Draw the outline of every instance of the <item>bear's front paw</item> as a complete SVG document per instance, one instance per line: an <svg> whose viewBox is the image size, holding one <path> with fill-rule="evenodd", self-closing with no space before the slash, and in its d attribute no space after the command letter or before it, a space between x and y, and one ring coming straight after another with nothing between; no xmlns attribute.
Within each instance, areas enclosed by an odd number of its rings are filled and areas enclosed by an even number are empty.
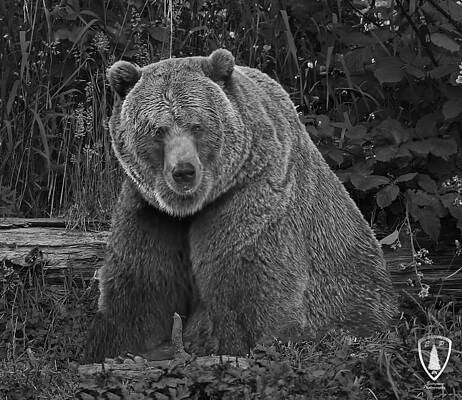
<svg viewBox="0 0 462 400"><path fill-rule="evenodd" d="M110 357L115 355L116 345L116 334L117 330L115 325L109 321L103 313L97 312L88 333L84 354L84 362L88 363L91 362L99 362L103 361L105 357Z"/></svg>
<svg viewBox="0 0 462 400"><path fill-rule="evenodd" d="M183 338L185 350L189 353L201 356L205 355L216 354L218 350L218 340L212 337L212 324L206 311L200 311L192 315L187 321L184 333L184 338Z"/></svg>
<svg viewBox="0 0 462 400"><path fill-rule="evenodd" d="M210 314L205 311L194 314L187 323L184 337L185 347L186 351L197 355L211 355L209 354L237 356L246 355L255 344L254 335L249 331L244 331L241 324L238 323L237 314L231 310L215 312L213 320L210 318Z"/></svg>

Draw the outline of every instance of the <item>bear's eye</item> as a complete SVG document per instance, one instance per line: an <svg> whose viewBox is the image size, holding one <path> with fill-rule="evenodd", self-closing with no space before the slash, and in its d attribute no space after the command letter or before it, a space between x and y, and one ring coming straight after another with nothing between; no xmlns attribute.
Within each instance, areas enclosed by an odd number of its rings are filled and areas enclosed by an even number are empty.
<svg viewBox="0 0 462 400"><path fill-rule="evenodd" d="M154 137L161 137L163 135L164 131L164 127L157 127L153 129L153 133L152 133Z"/></svg>
<svg viewBox="0 0 462 400"><path fill-rule="evenodd" d="M191 126L191 131L194 132L201 132L202 130L202 129L201 125L197 124L195 124Z"/></svg>

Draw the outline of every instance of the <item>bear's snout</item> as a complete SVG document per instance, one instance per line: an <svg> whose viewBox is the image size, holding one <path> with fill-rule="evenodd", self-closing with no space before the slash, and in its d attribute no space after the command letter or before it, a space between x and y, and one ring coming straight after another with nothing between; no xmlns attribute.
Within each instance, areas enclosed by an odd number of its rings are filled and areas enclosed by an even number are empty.
<svg viewBox="0 0 462 400"><path fill-rule="evenodd" d="M201 166L199 161L193 160L179 160L172 165L163 173L166 174L166 180L171 189L175 192L181 195L189 195L193 194L201 183Z"/></svg>
<svg viewBox="0 0 462 400"><path fill-rule="evenodd" d="M172 168L172 177L175 182L180 185L190 185L194 182L196 175L196 170L193 164L186 162L181 162Z"/></svg>
<svg viewBox="0 0 462 400"><path fill-rule="evenodd" d="M186 135L180 135L176 136L171 136L166 139L165 149L164 170L164 177L171 190L180 195L189 195L193 194L200 184L202 176L202 167L196 147L193 139Z"/></svg>

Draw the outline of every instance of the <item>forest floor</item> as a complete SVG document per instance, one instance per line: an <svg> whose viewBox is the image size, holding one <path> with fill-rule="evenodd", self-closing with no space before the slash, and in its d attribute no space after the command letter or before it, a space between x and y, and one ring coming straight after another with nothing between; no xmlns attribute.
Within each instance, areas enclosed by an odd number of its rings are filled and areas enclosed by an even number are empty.
<svg viewBox="0 0 462 400"><path fill-rule="evenodd" d="M26 271L16 270L4 261L0 266L0 400L61 399L220 399L408 399L429 398L462 399L462 311L455 309L451 303L438 308L431 305L415 303L403 313L391 332L360 340L335 332L328 333L319 343L283 343L277 340L264 346L259 346L252 352L247 369L223 365L202 367L193 361L187 366L176 364L160 372L155 379L117 379L109 373L82 382L77 371L82 355L87 328L95 312L98 292L96 282L85 285L52 286L45 284L40 271ZM438 390L425 388L429 380L420 362L417 350L417 341L429 332L436 333L452 339L453 348L447 366L437 382L444 386L444 398Z"/></svg>

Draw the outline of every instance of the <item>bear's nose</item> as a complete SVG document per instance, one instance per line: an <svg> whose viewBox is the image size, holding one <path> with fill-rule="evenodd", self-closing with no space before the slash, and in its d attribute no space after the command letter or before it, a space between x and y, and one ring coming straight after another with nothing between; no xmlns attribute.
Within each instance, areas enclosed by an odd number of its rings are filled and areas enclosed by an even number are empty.
<svg viewBox="0 0 462 400"><path fill-rule="evenodd" d="M172 176L175 182L179 184L184 184L191 183L195 178L196 173L195 168L191 163L179 163L173 168L172 172Z"/></svg>

